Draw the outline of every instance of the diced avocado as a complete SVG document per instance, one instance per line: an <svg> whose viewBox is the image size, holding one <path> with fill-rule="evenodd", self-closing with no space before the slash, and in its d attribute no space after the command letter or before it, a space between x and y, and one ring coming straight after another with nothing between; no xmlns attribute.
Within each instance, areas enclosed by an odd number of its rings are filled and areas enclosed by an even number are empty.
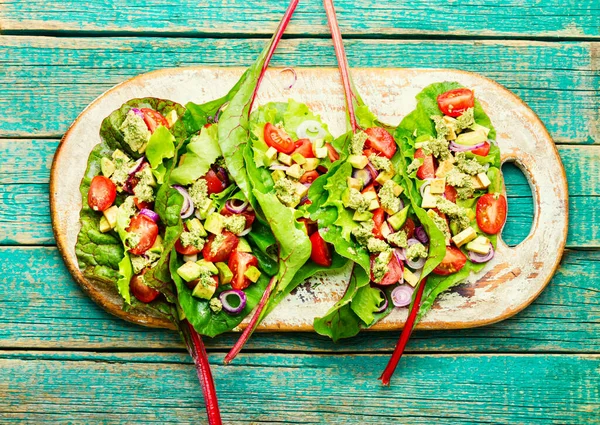
<svg viewBox="0 0 600 425"><path fill-rule="evenodd" d="M157 235L155 242L149 250L150 252L157 253L159 254L163 252L164 249L163 244L163 240L161 236L159 235Z"/></svg>
<svg viewBox="0 0 600 425"><path fill-rule="evenodd" d="M196 218L193 219L186 222L186 223L188 230L189 231L195 233L202 237L206 237L207 233L204 227L200 221Z"/></svg>
<svg viewBox="0 0 600 425"><path fill-rule="evenodd" d="M322 148L325 146L325 142L324 139L316 139L312 142L313 144L313 150L314 150L318 148Z"/></svg>
<svg viewBox="0 0 600 425"><path fill-rule="evenodd" d="M426 187L424 191L423 196L421 207L425 209L430 208L435 208L437 205L437 196L431 194L430 189L429 187Z"/></svg>
<svg viewBox="0 0 600 425"><path fill-rule="evenodd" d="M456 235L460 232L457 221L451 220L449 225L450 231L452 235Z"/></svg>
<svg viewBox="0 0 600 425"><path fill-rule="evenodd" d="M272 179L273 177L274 182L276 182L282 178L286 177L285 176L285 172L282 170L276 170L271 173Z"/></svg>
<svg viewBox="0 0 600 425"><path fill-rule="evenodd" d="M390 180L395 176L395 172L392 170L389 171L380 173L375 180L382 185L389 180Z"/></svg>
<svg viewBox="0 0 600 425"><path fill-rule="evenodd" d="M372 220L374 214L369 211L360 212L356 210L353 216L353 220L359 222L363 222Z"/></svg>
<svg viewBox="0 0 600 425"><path fill-rule="evenodd" d="M216 235L220 234L222 232L224 225L224 221L223 216L218 213L211 213L207 218L204 225L205 230Z"/></svg>
<svg viewBox="0 0 600 425"><path fill-rule="evenodd" d="M414 287L415 287L418 282L419 278L412 272L406 267L405 266L403 276L405 282Z"/></svg>
<svg viewBox="0 0 600 425"><path fill-rule="evenodd" d="M269 147L265 153L266 158L270 161L272 161L276 159L278 152L274 147Z"/></svg>
<svg viewBox="0 0 600 425"><path fill-rule="evenodd" d="M452 241L457 245L455 246L460 247L465 244L472 241L473 240L477 237L477 234L473 228L469 226L464 230L459 233L452 238Z"/></svg>
<svg viewBox="0 0 600 425"><path fill-rule="evenodd" d="M319 159L317 158L306 158L305 163L303 166L303 168L307 171L312 171L316 169L319 165Z"/></svg>
<svg viewBox="0 0 600 425"><path fill-rule="evenodd" d="M116 226L117 221L117 217L119 209L116 205L114 205L104 211L103 212L104 217L110 227L110 229L108 230L115 228Z"/></svg>
<svg viewBox="0 0 600 425"><path fill-rule="evenodd" d="M310 188L301 183L297 182L295 184L295 190L298 196L301 198L307 195Z"/></svg>
<svg viewBox="0 0 600 425"><path fill-rule="evenodd" d="M297 164L302 165L306 163L306 159L302 154L298 153L293 153L291 156L292 160Z"/></svg>
<svg viewBox="0 0 600 425"><path fill-rule="evenodd" d="M174 109L173 109L165 117L168 123L170 129L177 121L178 119L177 111Z"/></svg>
<svg viewBox="0 0 600 425"><path fill-rule="evenodd" d="M323 148L316 148L314 152L315 156L318 158L326 158L328 155L329 150L325 147L321 147Z"/></svg>
<svg viewBox="0 0 600 425"><path fill-rule="evenodd" d="M252 282L256 282L260 278L261 272L255 266L251 266L245 271L244 276L251 280Z"/></svg>
<svg viewBox="0 0 600 425"><path fill-rule="evenodd" d="M199 298L210 300L213 296L215 292L217 287L216 283L210 284L203 282L199 282L195 287L192 292L192 296Z"/></svg>
<svg viewBox="0 0 600 425"><path fill-rule="evenodd" d="M458 144L468 146L473 146L487 141L487 137L485 133L481 131L472 131L470 132L462 133L456 138L455 142Z"/></svg>
<svg viewBox="0 0 600 425"><path fill-rule="evenodd" d="M396 231L400 230L406 221L408 214L409 207L407 206L402 209L402 210L388 218L387 221L392 227L395 231Z"/></svg>
<svg viewBox="0 0 600 425"><path fill-rule="evenodd" d="M218 274L219 270L217 268L214 263L202 259L197 261L196 260L196 264L200 266L202 268L209 271L213 274Z"/></svg>
<svg viewBox="0 0 600 425"><path fill-rule="evenodd" d="M466 244L466 249L473 252L483 255L489 254L490 248L490 244L489 239L483 236L478 236L477 238L470 242Z"/></svg>
<svg viewBox="0 0 600 425"><path fill-rule="evenodd" d="M472 187L476 190L484 189L485 188L480 181L477 176L469 176L470 182L471 180Z"/></svg>
<svg viewBox="0 0 600 425"><path fill-rule="evenodd" d="M105 216L103 216L100 218L99 225L99 231L103 233L105 233L113 229L108 222Z"/></svg>
<svg viewBox="0 0 600 425"><path fill-rule="evenodd" d="M483 132L486 136L486 137L489 135L490 129L481 125L476 123L471 128L473 129L471 130Z"/></svg>
<svg viewBox="0 0 600 425"><path fill-rule="evenodd" d="M368 191L366 191L363 195L364 198L369 201L377 200L377 195L374 191L370 190Z"/></svg>
<svg viewBox="0 0 600 425"><path fill-rule="evenodd" d="M231 282L233 278L233 274L232 272L226 263L222 262L219 262L215 264L215 265L218 270L219 280L219 281L222 285L227 284ZM238 246L238 251L239 249L239 244Z"/></svg>
<svg viewBox="0 0 600 425"><path fill-rule="evenodd" d="M197 263L193 262L187 262L177 269L177 274L183 279L187 282L190 282L194 280L199 278L201 273L201 267Z"/></svg>
<svg viewBox="0 0 600 425"><path fill-rule="evenodd" d="M444 193L445 191L445 177L441 177L443 178L436 178L431 180L430 187L430 192L431 194L440 195Z"/></svg>
<svg viewBox="0 0 600 425"><path fill-rule="evenodd" d="M437 170L436 171L436 177L441 178L446 176L454 167L453 163L455 159L451 158L440 162Z"/></svg>
<svg viewBox="0 0 600 425"><path fill-rule="evenodd" d="M300 179L304 173L304 171L299 164L292 164L294 165L290 166L286 172L287 175L296 179Z"/></svg>
<svg viewBox="0 0 600 425"><path fill-rule="evenodd" d="M402 186L394 182L393 190L394 196L398 197L399 196L403 193L404 189Z"/></svg>
<svg viewBox="0 0 600 425"><path fill-rule="evenodd" d="M113 159L122 159L126 161L129 161L129 158L125 153L118 149L116 149L113 153L112 155Z"/></svg>
<svg viewBox="0 0 600 425"><path fill-rule="evenodd" d="M284 164L290 166L292 165L292 157L284 153L279 153L278 158L279 161Z"/></svg>
<svg viewBox="0 0 600 425"><path fill-rule="evenodd" d="M348 177L347 180L347 184L349 188L353 188L359 191L362 190L362 186L363 186L362 180L351 177Z"/></svg>
<svg viewBox="0 0 600 425"><path fill-rule="evenodd" d="M110 177L114 172L116 168L114 163L109 158L105 157L103 157L100 162L102 174L106 177Z"/></svg>
<svg viewBox="0 0 600 425"><path fill-rule="evenodd" d="M482 172L482 173L477 174L477 176L476 176L480 183L483 188L488 188L491 184L491 182L487 175L487 174Z"/></svg>
<svg viewBox="0 0 600 425"><path fill-rule="evenodd" d="M238 246L237 247L237 251L251 253L252 251L252 249L248 242L243 238L239 238Z"/></svg>
<svg viewBox="0 0 600 425"><path fill-rule="evenodd" d="M370 202L369 207L368 209L372 211L373 210L378 209L380 207L380 203L376 200L378 199L375 199Z"/></svg>
<svg viewBox="0 0 600 425"><path fill-rule="evenodd" d="M211 200L208 202L203 203L201 207L195 211L199 212L198 213L199 218L204 220L207 218L214 206L213 201Z"/></svg>
<svg viewBox="0 0 600 425"><path fill-rule="evenodd" d="M380 230L381 234L386 241L387 239L387 238L392 232L387 222L385 222L380 226Z"/></svg>
<svg viewBox="0 0 600 425"><path fill-rule="evenodd" d="M350 197L350 191L351 190L347 189L342 192L341 200L343 204L346 208L348 208L351 202Z"/></svg>
<svg viewBox="0 0 600 425"><path fill-rule="evenodd" d="M369 161L366 155L351 155L348 157L348 161L352 166L354 168L361 169L365 168Z"/></svg>

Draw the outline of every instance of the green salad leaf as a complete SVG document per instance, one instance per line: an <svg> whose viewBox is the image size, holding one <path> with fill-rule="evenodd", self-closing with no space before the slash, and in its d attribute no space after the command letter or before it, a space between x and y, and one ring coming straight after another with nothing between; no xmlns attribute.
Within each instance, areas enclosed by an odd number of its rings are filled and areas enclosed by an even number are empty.
<svg viewBox="0 0 600 425"><path fill-rule="evenodd" d="M163 160L166 159L173 158L175 151L175 138L168 128L159 125L151 136L147 146L145 154L153 170L156 169L161 165L163 165Z"/></svg>

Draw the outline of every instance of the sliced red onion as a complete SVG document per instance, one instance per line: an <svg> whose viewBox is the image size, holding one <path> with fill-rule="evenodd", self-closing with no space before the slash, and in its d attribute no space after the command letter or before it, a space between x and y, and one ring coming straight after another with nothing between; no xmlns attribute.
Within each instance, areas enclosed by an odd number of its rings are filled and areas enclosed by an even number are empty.
<svg viewBox="0 0 600 425"><path fill-rule="evenodd" d="M149 209L143 208L140 212L140 214L145 216L149 218L155 222L155 223L158 222L159 219L159 215L155 212Z"/></svg>
<svg viewBox="0 0 600 425"><path fill-rule="evenodd" d="M389 302L386 294L383 290L379 288L374 288L377 289L379 291L383 300L381 304L376 312L379 313L380 313L386 310L388 306Z"/></svg>
<svg viewBox="0 0 600 425"><path fill-rule="evenodd" d="M404 248L395 248L393 251L396 258L400 264L403 264L404 261L406 261L406 249Z"/></svg>
<svg viewBox="0 0 600 425"><path fill-rule="evenodd" d="M128 173L131 176L135 175L135 174L143 168L145 163L145 157L142 157L138 159L130 169Z"/></svg>
<svg viewBox="0 0 600 425"><path fill-rule="evenodd" d="M277 165L271 165L269 168L269 169L275 171L273 170L278 170L287 171L289 168L289 166L283 165L279 165L275 164Z"/></svg>
<svg viewBox="0 0 600 425"><path fill-rule="evenodd" d="M187 190L183 187L178 185L174 185L173 188L180 192L184 198L184 202L183 202L180 214L182 218L187 218L191 216L194 212L194 205L192 200Z"/></svg>
<svg viewBox="0 0 600 425"><path fill-rule="evenodd" d="M297 76L296 72L293 68L289 67L282 69L279 74L290 73L291 75L291 83L290 83L283 87L285 88L283 89L287 90L291 89L297 80Z"/></svg>
<svg viewBox="0 0 600 425"><path fill-rule="evenodd" d="M425 190L430 184L430 179L426 179L423 184L420 188L420 193L423 198L424 196Z"/></svg>
<svg viewBox="0 0 600 425"><path fill-rule="evenodd" d="M241 233L237 234L237 236L242 237L246 235L251 232L252 228L253 227L249 227L249 228L244 229Z"/></svg>
<svg viewBox="0 0 600 425"><path fill-rule="evenodd" d="M144 118L144 114L143 113L140 109L136 108L131 108L130 111L134 113L141 118Z"/></svg>
<svg viewBox="0 0 600 425"><path fill-rule="evenodd" d="M247 299L246 294L240 290L233 289L221 292L219 296L219 300L221 301L224 311L230 314L238 314L243 310L246 305ZM237 307L233 307L228 300L229 297L234 297L239 300L239 304Z"/></svg>
<svg viewBox="0 0 600 425"><path fill-rule="evenodd" d="M415 229L414 233L416 238L417 239L422 243L424 244L429 242L429 238L423 226L420 226Z"/></svg>
<svg viewBox="0 0 600 425"><path fill-rule="evenodd" d="M245 212L249 204L247 201L243 201L236 199L231 199L225 202L225 208L230 212L235 214L239 214Z"/></svg>
<svg viewBox="0 0 600 425"><path fill-rule="evenodd" d="M449 146L449 150L453 152L465 152L474 150L484 146L485 143L486 142L471 146L461 145L454 142L450 142Z"/></svg>
<svg viewBox="0 0 600 425"><path fill-rule="evenodd" d="M470 250L468 254L469 260L475 263L483 263L487 262L493 258L495 254L495 252L493 246L490 241L490 250L487 255L486 253L485 255L477 253L471 251Z"/></svg>
<svg viewBox="0 0 600 425"><path fill-rule="evenodd" d="M374 179L378 177L379 173L379 171L369 162L365 168L370 172L372 178Z"/></svg>
<svg viewBox="0 0 600 425"><path fill-rule="evenodd" d="M305 120L299 125L296 130L296 134L300 140L301 139L307 138L311 140L322 139L328 134L323 128L321 123L315 120Z"/></svg>
<svg viewBox="0 0 600 425"><path fill-rule="evenodd" d="M415 270L423 268L424 265L426 261L426 258L421 257L417 260L412 260L408 258L406 260L406 264L411 268ZM421 243L420 241L414 238L410 238L407 242L409 247L416 244Z"/></svg>
<svg viewBox="0 0 600 425"><path fill-rule="evenodd" d="M392 302L394 306L399 308L408 306L411 302L414 289L409 285L403 285L398 286L392 291L391 296Z"/></svg>
<svg viewBox="0 0 600 425"><path fill-rule="evenodd" d="M226 169L223 167L218 167L216 171L216 174L219 179L223 184L223 189L224 189L229 186L230 182L229 180L229 176Z"/></svg>
<svg viewBox="0 0 600 425"><path fill-rule="evenodd" d="M353 178L358 179L362 181L364 186L366 186L370 184L372 180L372 175L370 171L365 168L366 169L354 169L352 176Z"/></svg>
<svg viewBox="0 0 600 425"><path fill-rule="evenodd" d="M192 254L194 255L183 255L183 261L186 262L196 262L198 259L198 255L196 254Z"/></svg>
<svg viewBox="0 0 600 425"><path fill-rule="evenodd" d="M227 102L220 106L215 115L213 118L213 122L216 123L218 123L220 115L227 107L229 104L229 102Z"/></svg>

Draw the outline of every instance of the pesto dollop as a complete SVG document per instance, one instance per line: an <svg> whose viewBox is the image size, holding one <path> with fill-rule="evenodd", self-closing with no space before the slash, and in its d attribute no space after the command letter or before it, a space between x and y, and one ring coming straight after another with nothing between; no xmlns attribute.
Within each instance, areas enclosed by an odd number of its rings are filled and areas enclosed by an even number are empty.
<svg viewBox="0 0 600 425"><path fill-rule="evenodd" d="M407 241L408 240L406 232L402 230L398 231L399 232L389 234L386 239L390 243L398 247L405 248L406 248L408 244Z"/></svg>
<svg viewBox="0 0 600 425"><path fill-rule="evenodd" d="M394 193L394 189L396 185L391 179L384 183L384 184L379 191L379 198L381 206L386 210L392 211L390 213L395 213L399 211L402 205L400 198L396 197Z"/></svg>
<svg viewBox="0 0 600 425"><path fill-rule="evenodd" d="M367 249L372 253L378 253L390 250L390 248L388 244L382 240L377 238L373 236L371 236L367 241Z"/></svg>
<svg viewBox="0 0 600 425"><path fill-rule="evenodd" d="M289 207L294 207L300 202L301 198L296 191L296 187L294 182L284 176L275 182L274 189L276 195L281 202Z"/></svg>
<svg viewBox="0 0 600 425"><path fill-rule="evenodd" d="M133 151L141 153L145 150L145 147L150 138L151 134L143 118L142 118L132 111L129 111L124 121L119 128L123 133L125 143L127 143Z"/></svg>
<svg viewBox="0 0 600 425"><path fill-rule="evenodd" d="M195 181L192 185L188 192L193 203L195 208L202 209L205 205L211 201L208 195L208 189L207 180L200 178Z"/></svg>
<svg viewBox="0 0 600 425"><path fill-rule="evenodd" d="M355 210L361 212L368 210L370 203L370 201L364 197L364 195L358 190L354 188L350 188L349 190L347 202L347 207Z"/></svg>
<svg viewBox="0 0 600 425"><path fill-rule="evenodd" d="M224 220L224 228L236 235L243 232L245 228L246 224L246 218L242 215L234 215L230 216L223 216Z"/></svg>
<svg viewBox="0 0 600 425"><path fill-rule="evenodd" d="M465 152L460 152L455 155L456 161L456 166L458 170L466 174L471 175L475 175L480 173L485 172L485 168L475 159L467 159Z"/></svg>
<svg viewBox="0 0 600 425"><path fill-rule="evenodd" d="M420 258L427 258L428 252L426 247L421 243L417 243L408 247L406 251L406 256L408 260L414 261L418 260Z"/></svg>
<svg viewBox="0 0 600 425"><path fill-rule="evenodd" d="M222 311L222 308L223 306L221 302L218 298L215 297L210 300L209 305L210 309L216 314L217 314Z"/></svg>
<svg viewBox="0 0 600 425"><path fill-rule="evenodd" d="M155 198L154 193L154 187L156 186L156 182L152 173L151 168L147 166L140 170L135 175L139 180L137 184L133 190L136 197L140 202L153 202Z"/></svg>
<svg viewBox="0 0 600 425"><path fill-rule="evenodd" d="M440 198L437 203L437 207L439 211L449 216L451 220L458 228L459 232L469 227L470 223L469 214L469 210L465 208L461 207L454 203L444 198Z"/></svg>
<svg viewBox="0 0 600 425"><path fill-rule="evenodd" d="M365 143L368 138L367 134L362 131L359 131L353 135L351 143L349 148L350 154L355 155L362 155Z"/></svg>
<svg viewBox="0 0 600 425"><path fill-rule="evenodd" d="M389 159L384 157L373 154L369 155L369 160L375 169L385 172L389 172L394 170L393 165Z"/></svg>
<svg viewBox="0 0 600 425"><path fill-rule="evenodd" d="M372 221L367 222L361 222L360 226L356 227L351 231L358 243L364 246L368 246L369 239L373 236L373 231L374 225Z"/></svg>
<svg viewBox="0 0 600 425"><path fill-rule="evenodd" d="M371 267L371 271L373 279L375 283L381 282L386 273L388 269L388 265L390 261L392 256L392 250L388 250L380 253L375 259Z"/></svg>

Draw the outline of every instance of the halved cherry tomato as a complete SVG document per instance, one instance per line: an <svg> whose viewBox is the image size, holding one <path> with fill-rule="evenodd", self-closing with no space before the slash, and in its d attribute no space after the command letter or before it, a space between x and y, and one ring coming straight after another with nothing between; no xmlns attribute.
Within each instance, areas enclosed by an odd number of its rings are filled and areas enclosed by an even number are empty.
<svg viewBox="0 0 600 425"><path fill-rule="evenodd" d="M476 212L477 224L482 231L488 234L496 234L500 231L506 220L507 214L507 201L503 194L489 194L489 193L480 197L476 206Z"/></svg>
<svg viewBox="0 0 600 425"><path fill-rule="evenodd" d="M137 245L129 250L133 255L141 255L154 245L159 231L157 224L153 220L142 214L138 214L131 219L129 227L127 228L127 232L139 235L139 241Z"/></svg>
<svg viewBox="0 0 600 425"><path fill-rule="evenodd" d="M394 254L392 256L388 264L388 270L380 282L375 282L378 285L386 286L395 284L402 278L403 274L403 269ZM374 254L371 258L371 270L372 270L375 260L376 256ZM374 277L371 271L371 274L370 278L374 283Z"/></svg>
<svg viewBox="0 0 600 425"><path fill-rule="evenodd" d="M208 194L219 193L223 191L227 187L227 183L220 179L217 173L213 169L209 169L209 170L202 179L206 180L208 188Z"/></svg>
<svg viewBox="0 0 600 425"><path fill-rule="evenodd" d="M158 297L160 293L159 291L147 285L144 280L143 275L145 272L145 270L138 274L133 276L130 281L130 289L133 295L140 301L144 303L150 303Z"/></svg>
<svg viewBox="0 0 600 425"><path fill-rule="evenodd" d="M368 138L365 144L366 148L371 148L389 159L391 159L396 152L397 146L393 137L388 131L382 128L378 127L373 127L365 130L366 135L367 134Z"/></svg>
<svg viewBox="0 0 600 425"><path fill-rule="evenodd" d="M414 233L416 226L414 222L411 218L407 218L405 223L402 228L403 231L407 234L407 238L409 239L414 237Z"/></svg>
<svg viewBox="0 0 600 425"><path fill-rule="evenodd" d="M297 153L301 154L304 158L315 158L311 141L308 139L299 139L299 140L295 142L295 149L293 153Z"/></svg>
<svg viewBox="0 0 600 425"><path fill-rule="evenodd" d="M185 255L195 255L201 252L201 250L197 248L192 245L185 246L182 244L180 239L178 239L175 244L176 251L180 254ZM183 227L186 232L188 229L186 224L184 222Z"/></svg>
<svg viewBox="0 0 600 425"><path fill-rule="evenodd" d="M144 120L150 132L153 133L157 127L161 125L169 128L168 122L164 116L158 112L149 108L141 108L140 110L144 116Z"/></svg>
<svg viewBox="0 0 600 425"><path fill-rule="evenodd" d="M318 230L318 226L317 223L307 218L302 217L297 220L305 225L307 235L310 236Z"/></svg>
<svg viewBox="0 0 600 425"><path fill-rule="evenodd" d="M457 192L455 188L453 186L447 185L446 184L444 194L446 199L454 203L456 203L457 196Z"/></svg>
<svg viewBox="0 0 600 425"><path fill-rule="evenodd" d="M416 175L418 178L423 180L431 178L435 178L435 163L433 155L425 155L422 149L417 149L415 152L415 158L423 158L424 160L423 164L417 171Z"/></svg>
<svg viewBox="0 0 600 425"><path fill-rule="evenodd" d="M321 175L315 170L311 170L313 171L309 171L302 175L302 176L299 181L301 183L311 183L319 177Z"/></svg>
<svg viewBox="0 0 600 425"><path fill-rule="evenodd" d="M457 272L465 266L467 259L461 250L453 246L446 246L446 254L444 258L440 264L432 272L441 275L449 275Z"/></svg>
<svg viewBox="0 0 600 425"><path fill-rule="evenodd" d="M95 211L104 211L110 207L114 203L116 196L116 186L110 179L104 176L98 175L93 178L88 193L88 205Z"/></svg>
<svg viewBox="0 0 600 425"><path fill-rule="evenodd" d="M490 148L490 143L486 142L484 142L484 145L476 149L473 149L471 152L476 155L482 156L486 156L489 154Z"/></svg>
<svg viewBox="0 0 600 425"><path fill-rule="evenodd" d="M444 93L438 96L437 101L439 109L446 115L453 117L457 117L461 115L469 108L474 107L474 92L466 88L457 88Z"/></svg>
<svg viewBox="0 0 600 425"><path fill-rule="evenodd" d="M239 240L234 234L228 231L224 230L222 234L224 238L219 245L213 247L216 236L212 233L210 236L202 251L203 256L206 261L215 262L223 262L227 261L231 254L237 247Z"/></svg>
<svg viewBox="0 0 600 425"><path fill-rule="evenodd" d="M284 130L275 126L270 123L266 123L264 130L264 139L268 146L273 147L279 152L287 154L292 154L296 147L290 136L286 134Z"/></svg>
<svg viewBox="0 0 600 425"><path fill-rule="evenodd" d="M200 281L200 279L196 279L189 282L185 282L186 286L193 291ZM212 278L215 283L215 287L218 288L219 284L219 280L218 275L213 275Z"/></svg>
<svg viewBox="0 0 600 425"><path fill-rule="evenodd" d="M256 257L246 252L234 251L229 258L228 265L233 275L231 285L233 289L242 290L248 287L253 282L248 278L244 274L250 266L258 266L258 261Z"/></svg>
<svg viewBox="0 0 600 425"><path fill-rule="evenodd" d="M311 252L311 260L317 264L322 266L327 267L331 266L332 260L329 245L323 240L318 231L313 233L310 237L312 247Z"/></svg>
<svg viewBox="0 0 600 425"><path fill-rule="evenodd" d="M152 202L143 201L139 201L135 196L133 199L135 206L139 209L137 210L148 209L152 209Z"/></svg>
<svg viewBox="0 0 600 425"><path fill-rule="evenodd" d="M373 218L372 218L374 225L373 230L373 234L376 238L383 239L385 239L384 238L381 231L381 227L384 222L384 217L385 213L383 209L379 208L373 211Z"/></svg>
<svg viewBox="0 0 600 425"><path fill-rule="evenodd" d="M330 143L326 143L325 146L328 150L328 156L331 162L335 162L336 161L340 158L339 154L336 150Z"/></svg>

